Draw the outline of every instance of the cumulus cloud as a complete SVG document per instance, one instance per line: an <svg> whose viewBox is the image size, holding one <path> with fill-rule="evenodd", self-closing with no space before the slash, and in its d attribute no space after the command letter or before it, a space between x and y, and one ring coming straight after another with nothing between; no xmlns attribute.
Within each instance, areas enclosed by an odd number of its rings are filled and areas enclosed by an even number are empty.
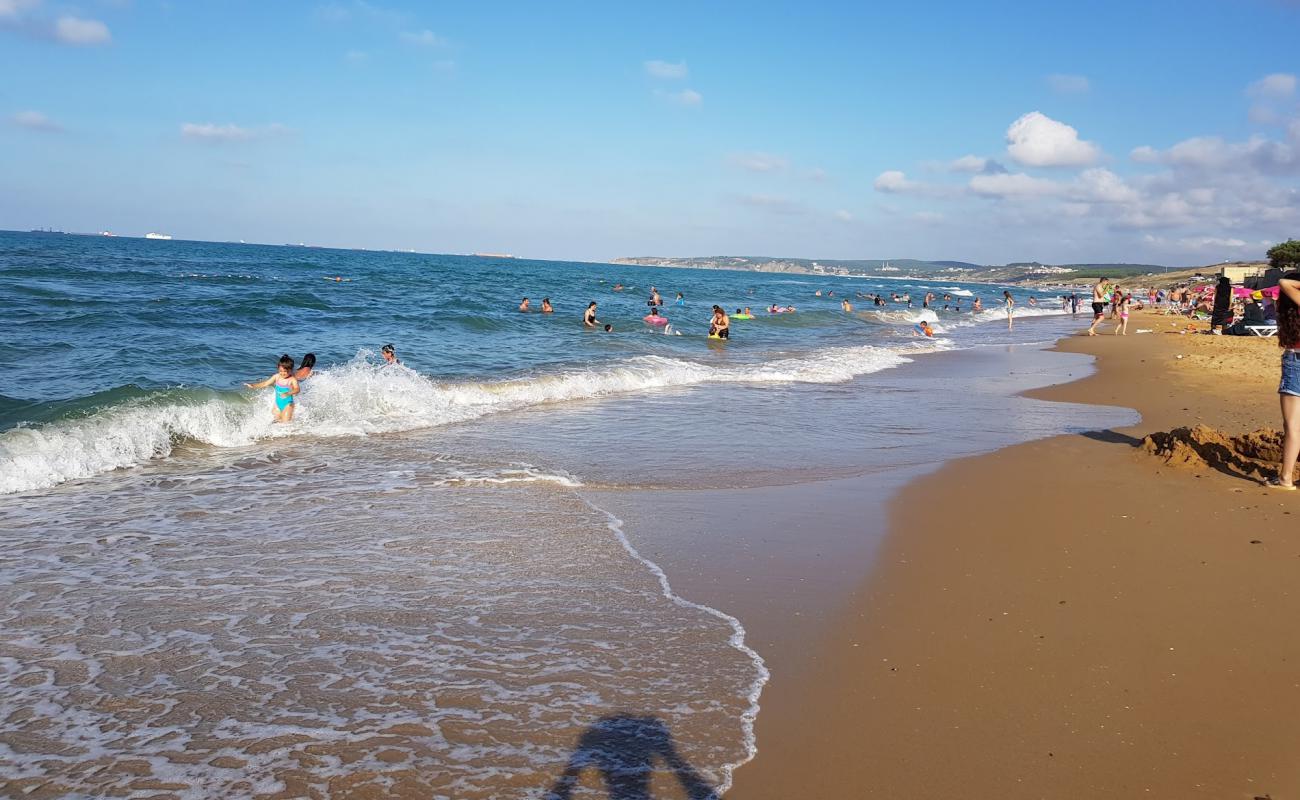
<svg viewBox="0 0 1300 800"><path fill-rule="evenodd" d="M955 173L968 173L999 174L1007 172L1006 168L995 160L971 155L967 155L949 162L946 166L947 171Z"/></svg>
<svg viewBox="0 0 1300 800"><path fill-rule="evenodd" d="M62 43L77 46L82 46L102 44L111 41L111 35L107 26L98 20L86 19L68 15L64 15L57 18L54 24L53 33L56 40Z"/></svg>
<svg viewBox="0 0 1300 800"><path fill-rule="evenodd" d="M661 90L655 90L655 96L669 103L686 107L697 107L702 105L703 98L700 93L692 89L684 89L677 92L673 92Z"/></svg>
<svg viewBox="0 0 1300 800"><path fill-rule="evenodd" d="M1185 170L1216 171L1230 170L1251 171L1265 175L1288 175L1300 173L1300 124L1292 123L1286 141L1279 141L1260 136L1253 136L1242 142L1229 142L1220 137L1205 136L1186 139L1165 150L1142 146L1134 149L1130 155L1135 162L1151 164L1162 164Z"/></svg>
<svg viewBox="0 0 1300 800"><path fill-rule="evenodd" d="M1077 130L1069 125L1050 118L1039 112L1035 111L1024 115L1011 124L1006 133L1008 152L1012 159L1027 166L1040 167L1062 167L1085 166L1094 163L1100 155L1100 150L1095 144L1080 139Z"/></svg>
<svg viewBox="0 0 1300 800"><path fill-rule="evenodd" d="M259 128L246 128L232 124L198 123L183 123L180 129L182 137L188 140L212 144L220 144L251 141L289 133L288 128L278 123Z"/></svg>
<svg viewBox="0 0 1300 800"><path fill-rule="evenodd" d="M1247 92L1252 97L1287 98L1294 94L1297 86L1297 78L1294 74L1284 73L1272 73L1249 85Z"/></svg>
<svg viewBox="0 0 1300 800"><path fill-rule="evenodd" d="M405 31L400 34L400 38L405 43L420 47L441 47L447 44L447 40L428 29L424 29L419 31Z"/></svg>
<svg viewBox="0 0 1300 800"><path fill-rule="evenodd" d="M1054 91L1061 94L1081 94L1090 91L1090 82L1087 76L1055 73L1045 77L1050 88Z"/></svg>
<svg viewBox="0 0 1300 800"><path fill-rule="evenodd" d="M42 132L61 132L64 128L42 112L31 110L17 112L11 118L11 122L16 125L27 129Z"/></svg>
<svg viewBox="0 0 1300 800"><path fill-rule="evenodd" d="M726 160L732 165L751 172L766 173L785 171L789 165L788 160L781 156L763 152L733 153Z"/></svg>
<svg viewBox="0 0 1300 800"><path fill-rule="evenodd" d="M646 73L652 77L662 79L684 79L688 77L688 69L685 62L676 63L659 60L648 60L642 63Z"/></svg>
<svg viewBox="0 0 1300 800"><path fill-rule="evenodd" d="M980 174L971 178L968 187L974 194L989 197L1012 197L1045 196L1059 193L1062 188L1055 182L1030 176L1023 173L1002 173L1000 174Z"/></svg>
<svg viewBox="0 0 1300 800"><path fill-rule="evenodd" d="M0 20L15 20L21 16L24 12L39 5L40 0L0 0Z"/></svg>
<svg viewBox="0 0 1300 800"><path fill-rule="evenodd" d="M873 183L873 187L878 191L891 194L904 193L916 190L921 185L907 178L904 172L896 170L888 170L880 174Z"/></svg>

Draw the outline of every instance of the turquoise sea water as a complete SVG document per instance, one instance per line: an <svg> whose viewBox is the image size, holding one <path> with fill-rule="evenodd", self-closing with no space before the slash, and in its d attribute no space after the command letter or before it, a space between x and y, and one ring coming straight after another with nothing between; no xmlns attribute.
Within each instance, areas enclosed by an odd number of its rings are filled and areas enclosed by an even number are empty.
<svg viewBox="0 0 1300 800"><path fill-rule="evenodd" d="M601 742L653 743L645 759L615 766L657 781L726 789L732 770L757 752L752 726L768 671L744 640L744 620L676 595L670 577L636 548L656 531L630 532L600 504L605 488L756 486L922 465L1071 427L1077 410L1006 404L1000 374L979 375L977 361L936 373L913 361L928 350L971 350L1053 339L1077 323L1013 288L1024 321L1009 332L1000 307L979 314L921 310L925 290L995 305L1000 287L878 278L841 278L0 232L0 720L0 793L40 790L51 796L249 796L544 797L572 764L599 763ZM272 373L279 354L318 356L292 425L272 424L270 394L241 388ZM729 343L706 339L711 304L753 307L759 319L735 322ZM677 336L642 324L650 285L658 287ZM916 303L875 310L857 294L910 292ZM583 330L579 318L591 299L614 333ZM516 311L521 297L552 299L554 315ZM574 797L608 796L591 774L572 788ZM377 349L394 343L404 365L382 368ZM936 340L912 335L919 319L934 321ZM796 314L771 316L760 310L773 303L798 306ZM680 524L666 511L656 528L668 535ZM671 751L690 771L664 766Z"/></svg>

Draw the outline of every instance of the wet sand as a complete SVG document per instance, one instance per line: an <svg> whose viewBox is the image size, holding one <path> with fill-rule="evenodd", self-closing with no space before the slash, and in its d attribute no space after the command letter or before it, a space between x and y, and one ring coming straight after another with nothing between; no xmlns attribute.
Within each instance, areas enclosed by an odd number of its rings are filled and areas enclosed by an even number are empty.
<svg viewBox="0 0 1300 800"><path fill-rule="evenodd" d="M1098 371L1089 378L1030 393L1036 398L1136 407L1143 421L1132 427L1050 438L955 462L911 483L894 497L875 565L810 643L807 633L790 638L797 653L769 641L773 675L757 725L759 756L736 773L734 798L843 797L975 798L1210 797L1300 797L1300 639L1293 635L1300 608L1300 537L1295 533L1300 494L1278 493L1211 469L1171 467L1136 446L1145 433L1204 422L1234 433L1277 424L1277 343L1255 339L1157 334L1065 339L1059 349L1098 355ZM1139 314L1129 329L1170 330L1170 319Z"/></svg>

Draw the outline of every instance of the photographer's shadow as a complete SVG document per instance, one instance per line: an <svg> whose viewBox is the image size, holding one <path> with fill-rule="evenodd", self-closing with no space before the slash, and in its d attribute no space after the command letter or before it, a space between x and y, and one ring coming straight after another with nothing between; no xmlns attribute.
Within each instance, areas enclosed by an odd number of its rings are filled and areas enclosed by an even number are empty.
<svg viewBox="0 0 1300 800"><path fill-rule="evenodd" d="M658 762L674 776L690 800L719 800L716 791L678 754L669 730L661 720L650 716L613 715L602 718L583 733L563 773L546 796L545 800L568 800L583 771L589 768L597 770L602 778L610 800L651 800L650 783Z"/></svg>

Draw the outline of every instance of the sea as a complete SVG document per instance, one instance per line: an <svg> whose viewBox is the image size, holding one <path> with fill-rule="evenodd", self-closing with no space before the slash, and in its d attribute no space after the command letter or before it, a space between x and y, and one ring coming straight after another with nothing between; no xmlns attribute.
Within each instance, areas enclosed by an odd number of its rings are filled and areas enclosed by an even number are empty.
<svg viewBox="0 0 1300 800"><path fill-rule="evenodd" d="M748 641L743 609L713 607L678 593L656 549L687 525L669 509L634 530L608 499L640 492L750 489L928 468L943 460L1100 423L1097 412L1063 404L1018 405L1010 399L1023 383L978 355L1044 347L1087 323L1062 311L1058 293L944 280L787 274L0 231L0 795L31 797L417 797L426 798L719 796L762 746L753 733L770 669ZM272 391L243 387L274 374L278 357L316 355L288 425L274 422ZM712 305L754 311L724 342L707 337ZM643 323L654 286L671 328ZM590 301L610 332L580 324ZM1017 300L1013 327L999 301L1007 288ZM866 294L913 298L874 308ZM381 359L382 345L393 344L400 364Z"/></svg>

